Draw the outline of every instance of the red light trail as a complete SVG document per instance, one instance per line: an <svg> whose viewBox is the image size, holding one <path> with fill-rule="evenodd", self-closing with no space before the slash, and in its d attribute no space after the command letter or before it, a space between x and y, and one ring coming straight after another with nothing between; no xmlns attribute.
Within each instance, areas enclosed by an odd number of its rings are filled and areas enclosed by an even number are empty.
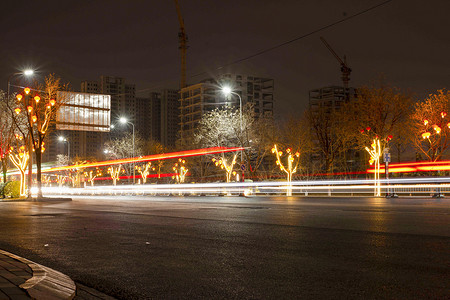
<svg viewBox="0 0 450 300"><path fill-rule="evenodd" d="M212 147L208 148L190 150L167 153L151 155L141 157L129 158L97 162L67 166L51 168L50 169L42 170L42 173L46 173L59 171L73 169L79 169L93 167L97 167L113 165L122 164L144 162L150 161L171 159L178 158L183 158L204 155L240 151L246 149L242 147Z"/></svg>

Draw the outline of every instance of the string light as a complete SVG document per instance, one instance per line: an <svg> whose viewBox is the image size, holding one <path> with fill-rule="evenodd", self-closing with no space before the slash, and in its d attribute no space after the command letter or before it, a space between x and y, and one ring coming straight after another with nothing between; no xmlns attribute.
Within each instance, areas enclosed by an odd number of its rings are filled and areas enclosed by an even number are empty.
<svg viewBox="0 0 450 300"><path fill-rule="evenodd" d="M113 181L113 185L115 186L117 182L117 181L121 180L119 178L121 169L121 165L116 166L118 167L114 166L110 166L108 169L107 173L110 174Z"/></svg>
<svg viewBox="0 0 450 300"><path fill-rule="evenodd" d="M185 167L185 162L187 162L183 159L179 158L177 163L175 163L172 169L176 172L176 175L172 177L172 178L176 179L177 183L184 183L186 175L188 172L190 170Z"/></svg>
<svg viewBox="0 0 450 300"><path fill-rule="evenodd" d="M371 145L371 150L367 147L365 147L366 150L369 154L371 158L370 158L369 162L371 165L374 164L375 170L374 180L374 184L375 188L374 193L375 196L381 196L380 179L380 159L382 151L381 152L381 147L380 140L376 137Z"/></svg>
<svg viewBox="0 0 450 300"><path fill-rule="evenodd" d="M224 170L225 170L226 174L226 183L231 182L231 177L232 175L236 175L236 172L233 171L234 165L236 164L236 160L237 154L234 154L232 159L231 162L227 162L227 161L223 155L223 157L219 159L213 158L212 161L214 162L215 166L219 167Z"/></svg>
<svg viewBox="0 0 450 300"><path fill-rule="evenodd" d="M271 150L274 155L275 153L277 159L276 163L280 168L280 170L285 172L287 175L287 179L288 185L286 195L288 196L292 196L292 175L297 172L297 169L299 162L300 153L298 151L294 154L291 153L292 149L288 148L286 149L287 157L287 163L288 161L287 167L284 166L281 160L282 155L283 157L283 152L278 150L276 143ZM296 159L296 163L294 165L294 163Z"/></svg>

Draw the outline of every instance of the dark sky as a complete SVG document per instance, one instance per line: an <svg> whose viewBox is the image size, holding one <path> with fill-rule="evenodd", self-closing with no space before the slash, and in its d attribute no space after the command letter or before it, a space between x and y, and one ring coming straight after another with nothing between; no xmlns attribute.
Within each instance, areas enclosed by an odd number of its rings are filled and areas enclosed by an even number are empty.
<svg viewBox="0 0 450 300"><path fill-rule="evenodd" d="M70 82L74 91L79 90L81 80L95 80L101 75L121 76L137 84L138 95L145 96L148 90L169 87L174 88L179 86L180 63L178 45L179 25L173 0L143 1L64 1L8 1L2 4L1 14L0 87L5 89L8 76L26 67L35 67L41 76L54 72ZM385 5L345 22L265 54L225 68L226 71L268 76L275 79L276 114L281 117L291 113L299 113L307 106L309 89L341 83L339 64L318 38L323 35L340 56L346 55L349 66L353 69L350 85L358 86L379 78L382 73L391 85L411 90L420 98L437 89L450 87L450 0L393 0ZM317 0L313 1L261 0L179 0L189 40L187 76L204 72L213 75L217 67L253 54L310 32L375 5L384 0ZM208 75L187 79L192 83Z"/></svg>

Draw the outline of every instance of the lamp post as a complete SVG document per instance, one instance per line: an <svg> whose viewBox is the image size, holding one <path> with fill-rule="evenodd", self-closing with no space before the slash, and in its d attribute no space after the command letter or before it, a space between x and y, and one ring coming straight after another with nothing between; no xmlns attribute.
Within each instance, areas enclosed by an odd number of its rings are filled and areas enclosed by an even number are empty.
<svg viewBox="0 0 450 300"><path fill-rule="evenodd" d="M30 76L34 74L34 71L30 69L28 69L21 72L17 72L12 74L8 77L7 86L7 96L9 99L10 91L10 82L12 78L18 75L21 75Z"/></svg>
<svg viewBox="0 0 450 300"><path fill-rule="evenodd" d="M32 178L32 166L33 162L32 157L32 148L33 146L31 132L29 135L29 142L28 146L29 150L28 171L27 185L28 193L28 198L32 198L31 192ZM17 72L12 74L8 77L7 86L7 101L9 101L10 91L10 82L12 78L18 75L21 75L30 76L34 74L34 70L28 69L21 72Z"/></svg>
<svg viewBox="0 0 450 300"><path fill-rule="evenodd" d="M242 123L242 99L239 93L234 92L229 86L224 86L223 88L222 86L222 91L225 96L228 96L232 94L235 95L237 95L239 99L240 118L240 127L241 139L243 138L242 135L243 130ZM241 149L241 165L243 164L243 152ZM242 175L242 182L244 179L244 169L243 171L241 166Z"/></svg>
<svg viewBox="0 0 450 300"><path fill-rule="evenodd" d="M67 142L68 148L68 165L70 165L70 144L69 140L62 136L60 136L59 138L58 136L58 140L62 142Z"/></svg>
<svg viewBox="0 0 450 300"><path fill-rule="evenodd" d="M132 126L132 148L133 166L133 184L135 184L135 163L134 159L135 155L135 128L133 123L129 121L128 120L127 118L123 117L122 117L119 119L120 123L125 124L131 124Z"/></svg>

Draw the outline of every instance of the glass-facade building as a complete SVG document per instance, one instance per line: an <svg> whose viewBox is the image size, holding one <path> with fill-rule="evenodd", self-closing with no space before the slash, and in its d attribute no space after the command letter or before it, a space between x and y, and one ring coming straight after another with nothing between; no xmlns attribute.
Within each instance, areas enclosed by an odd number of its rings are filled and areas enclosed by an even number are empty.
<svg viewBox="0 0 450 300"><path fill-rule="evenodd" d="M110 131L111 96L109 95L72 92L58 92L57 95L58 100L62 103L56 115L56 130L72 130L83 131L106 132Z"/></svg>

